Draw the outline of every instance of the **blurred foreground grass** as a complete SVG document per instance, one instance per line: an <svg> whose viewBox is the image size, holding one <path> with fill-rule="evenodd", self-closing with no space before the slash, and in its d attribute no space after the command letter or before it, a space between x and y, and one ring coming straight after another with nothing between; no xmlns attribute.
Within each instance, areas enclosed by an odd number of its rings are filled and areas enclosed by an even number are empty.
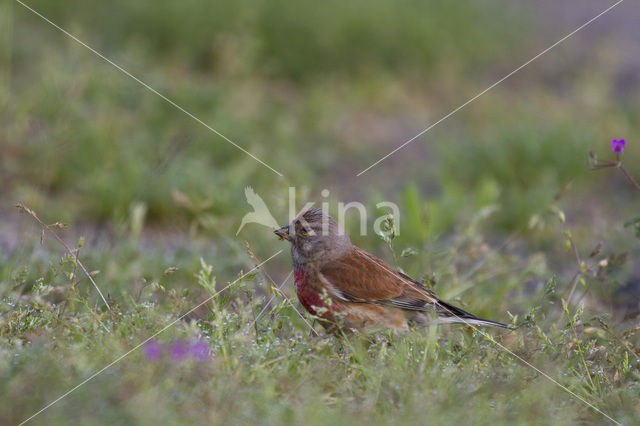
<svg viewBox="0 0 640 426"><path fill-rule="evenodd" d="M18 423L209 296L196 276L210 262L220 286L254 265L246 254L245 239L263 260L282 247L285 251L265 267L278 283L288 274L290 262L284 246L277 245L270 231L250 224L237 238L234 233L248 209L244 186L254 187L281 221L286 220L288 186L297 186L300 206L305 198L321 201L320 189L330 188L332 208L337 200L369 203L371 213L380 200L399 203L400 237L393 243L401 268L445 297L482 316L507 321L507 311L529 327L495 337L510 349L624 424L638 422L638 241L622 222L638 215L638 197L615 171L587 172L586 158L589 147L606 157L610 138L628 137L629 147L622 158L634 173L640 150L631 135L638 134L638 85L623 79L625 53L606 37L582 44L578 35L366 174L356 179L355 174L553 42L569 30L558 29L558 35L540 31L541 24L530 18L527 7L496 2L34 1L30 5L286 175L282 179L10 0L0 3L0 424ZM279 294L268 312L248 328L272 292L264 270L237 285L191 322L182 321L157 338L206 337L216 354L206 362L152 363L137 351L34 420L40 423L601 423L606 420L498 348L478 333L459 327L432 328L403 335L351 336L347 339L314 336ZM111 300L113 312L106 312L89 283L49 235L41 247L40 229L10 205L23 200L47 222L71 222L71 230L61 233L74 247L81 236L86 239L78 254ZM391 252L376 236L353 236L354 242L391 260ZM570 235L585 265L579 266L567 236ZM588 255L603 240L600 254Z"/></svg>
<svg viewBox="0 0 640 426"><path fill-rule="evenodd" d="M128 423L196 424L281 423L339 424L390 423L423 424L427 419L431 422L489 424L606 423L603 417L497 346L494 339L618 421L628 425L638 420L638 327L636 321L615 319L599 305L584 308L581 302L596 295L604 305L620 271L621 264L613 257L600 254L588 259L577 293L579 304L564 305L573 277L554 275L543 253L524 256L488 246L481 233L484 217L478 217L442 250L433 248L420 255L401 258L401 266L409 268L429 258L431 274L425 281L441 295L482 315L508 321L501 313L510 311L527 325L513 332L490 331L491 339L465 327L434 326L404 334L330 336L314 334L285 299L273 290L287 274L273 274L273 264L285 261L286 252L212 299L191 321L181 320L152 340L167 344L174 339L206 339L214 355L205 361L146 358L144 348L135 351L32 420L37 424L95 424ZM144 248L132 237L124 237L116 245L99 243L91 250L80 249L82 261L101 271L95 278L104 291L109 291L110 311L105 308L84 276L75 273L74 258L64 254L59 261L37 246L9 257L0 272L5 295L0 303L0 388L5 402L0 410L2 424L16 424L165 327L222 286L235 280L233 274L223 278L198 255L220 264L225 261L194 241L174 251ZM274 301L262 316L258 317L271 293ZM610 263L606 269L598 270L603 261ZM254 265L250 261L242 270L249 271Z"/></svg>

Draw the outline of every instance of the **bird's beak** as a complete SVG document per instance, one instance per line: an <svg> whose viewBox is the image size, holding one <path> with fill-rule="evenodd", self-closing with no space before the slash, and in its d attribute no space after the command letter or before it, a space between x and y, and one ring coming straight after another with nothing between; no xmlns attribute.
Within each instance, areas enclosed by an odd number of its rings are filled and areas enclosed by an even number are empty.
<svg viewBox="0 0 640 426"><path fill-rule="evenodd" d="M281 240L286 240L284 239L291 241L291 238L289 234L289 227L288 225L275 230L274 232L279 238Z"/></svg>

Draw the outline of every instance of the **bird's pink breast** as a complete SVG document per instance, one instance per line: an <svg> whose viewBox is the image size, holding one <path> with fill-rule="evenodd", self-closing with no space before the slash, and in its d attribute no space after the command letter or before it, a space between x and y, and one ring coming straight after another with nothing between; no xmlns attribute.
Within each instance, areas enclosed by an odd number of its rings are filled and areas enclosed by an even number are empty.
<svg viewBox="0 0 640 426"><path fill-rule="evenodd" d="M310 285L308 278L304 271L299 269L294 271L294 282L296 293L301 303L307 311L314 315L318 315L314 308L315 307L326 307L326 305L322 299L319 292ZM320 316L329 319L332 317L331 313L329 311Z"/></svg>

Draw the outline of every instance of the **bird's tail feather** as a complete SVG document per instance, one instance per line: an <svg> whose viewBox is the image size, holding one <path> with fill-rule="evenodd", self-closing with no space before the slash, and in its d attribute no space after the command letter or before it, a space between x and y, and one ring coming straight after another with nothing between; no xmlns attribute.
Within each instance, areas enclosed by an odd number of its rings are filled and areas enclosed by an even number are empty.
<svg viewBox="0 0 640 426"><path fill-rule="evenodd" d="M458 323L502 328L509 329L514 329L514 327L498 322L481 318L467 312L459 308L442 301L438 301L437 306L438 313L439 315L438 322L443 323Z"/></svg>

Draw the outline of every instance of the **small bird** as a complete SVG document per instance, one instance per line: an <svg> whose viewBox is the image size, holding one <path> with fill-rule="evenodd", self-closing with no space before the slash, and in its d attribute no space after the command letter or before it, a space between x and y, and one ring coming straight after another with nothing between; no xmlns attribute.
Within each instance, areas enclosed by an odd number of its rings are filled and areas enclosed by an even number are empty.
<svg viewBox="0 0 640 426"><path fill-rule="evenodd" d="M367 332L383 329L408 330L411 325L425 325L433 315L439 323L459 323L512 329L508 325L480 318L441 300L431 291L418 282L393 268L384 261L352 244L350 240L334 218L318 209L302 212L288 225L274 231L280 238L290 241L296 293L301 303L309 313L320 318L323 325L328 331L333 332L343 329Z"/></svg>

